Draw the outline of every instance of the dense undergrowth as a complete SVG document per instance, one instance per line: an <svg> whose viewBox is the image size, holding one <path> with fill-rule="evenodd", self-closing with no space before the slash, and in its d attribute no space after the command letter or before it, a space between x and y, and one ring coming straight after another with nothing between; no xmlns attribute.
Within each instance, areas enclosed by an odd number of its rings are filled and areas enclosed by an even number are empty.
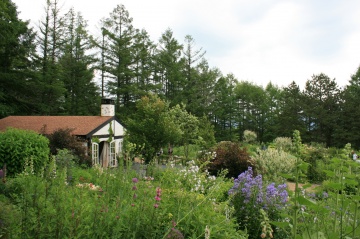
<svg viewBox="0 0 360 239"><path fill-rule="evenodd" d="M224 154L224 146L214 147L214 151L196 156L180 166L181 159L175 165L173 157L159 164L155 161L151 164L133 170L130 162L120 164L120 168L104 169L97 167L83 168L75 164L74 156L68 151L61 151L40 170L35 170L31 159L26 160L22 173L2 180L0 184L0 237L5 238L174 238L306 238L342 238L353 239L360 238L359 187L359 176L360 164L349 157L352 146L348 145L343 149L326 149L320 145L303 145L299 135L295 132L294 139L278 139L265 148L255 144L231 145L232 152L236 146L242 147L241 154ZM236 177L229 177L227 165L243 167ZM213 175L207 169L217 159L217 172ZM290 191L286 186L286 181L295 182L295 191ZM233 160L244 160L248 162L228 162L233 156ZM311 183L317 183L318 187L310 189ZM174 149L175 154L181 154L181 149ZM196 146L189 155L195 155ZM299 183L306 184L302 188Z"/></svg>

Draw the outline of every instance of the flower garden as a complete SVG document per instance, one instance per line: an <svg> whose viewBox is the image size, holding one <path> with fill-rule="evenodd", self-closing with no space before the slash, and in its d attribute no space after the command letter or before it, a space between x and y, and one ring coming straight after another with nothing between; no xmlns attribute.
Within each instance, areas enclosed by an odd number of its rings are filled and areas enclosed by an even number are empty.
<svg viewBox="0 0 360 239"><path fill-rule="evenodd" d="M193 160L181 167L170 164L165 167L160 167L156 164L147 165L145 176L127 165L112 169L104 169L96 167L86 169L72 164L58 164L55 157L40 172L34 172L31 161L27 163L23 172L13 177L4 179L2 171L0 175L3 179L0 185L0 238L171 238L175 239L186 238L221 238L225 239L240 238L360 238L359 203L360 198L359 183L359 164L351 159L348 154L351 150L350 145L340 150L325 150L319 147L301 145L292 149L292 155L284 155L283 149L280 156L268 149L272 156L253 150L252 159L255 167L250 166L234 178L227 177L227 169L220 170L216 175L211 175L206 168L207 161ZM285 161L286 167L281 166L279 157L291 158L292 165ZM289 190L286 181L295 183L295 191ZM321 151L323 160L312 161L313 157L318 157ZM318 187L310 189L310 183L318 182ZM274 149L278 150L279 144L274 144ZM301 189L299 182L306 183Z"/></svg>

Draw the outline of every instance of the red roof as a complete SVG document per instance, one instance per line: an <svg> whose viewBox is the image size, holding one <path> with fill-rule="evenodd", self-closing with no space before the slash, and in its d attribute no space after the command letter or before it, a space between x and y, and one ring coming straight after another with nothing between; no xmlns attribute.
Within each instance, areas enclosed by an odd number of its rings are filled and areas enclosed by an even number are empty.
<svg viewBox="0 0 360 239"><path fill-rule="evenodd" d="M5 131L9 127L23 129L32 130L42 134L50 134L59 129L67 129L65 128L73 129L72 134L75 135L87 135L96 129L104 125L114 118L110 116L10 116L0 120L0 131Z"/></svg>

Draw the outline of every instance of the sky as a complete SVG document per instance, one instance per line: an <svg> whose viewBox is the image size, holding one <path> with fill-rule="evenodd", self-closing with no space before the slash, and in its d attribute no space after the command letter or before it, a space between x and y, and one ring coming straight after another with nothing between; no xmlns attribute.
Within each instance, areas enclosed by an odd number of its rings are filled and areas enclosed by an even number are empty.
<svg viewBox="0 0 360 239"><path fill-rule="evenodd" d="M348 84L352 74L356 72L360 64L360 1L356 0L218 0L89 0L60 0L60 6L64 14L71 6L88 21L88 29L91 34L98 35L101 19L109 17L110 12L119 4L123 4L133 19L133 27L140 29L145 29L153 42L157 43L162 33L169 29L173 31L175 37L180 43L184 43L185 36L190 35L195 41L195 49L202 49L206 51L205 57L211 68L219 68L223 75L232 74L240 81L247 81L264 87L270 82L280 87L286 87L293 81L303 89L307 80L311 79L313 75L323 73L336 81L339 87L343 87ZM20 19L25 20L30 20L31 25L37 27L45 14L44 6L47 0L11 0L17 5Z"/></svg>

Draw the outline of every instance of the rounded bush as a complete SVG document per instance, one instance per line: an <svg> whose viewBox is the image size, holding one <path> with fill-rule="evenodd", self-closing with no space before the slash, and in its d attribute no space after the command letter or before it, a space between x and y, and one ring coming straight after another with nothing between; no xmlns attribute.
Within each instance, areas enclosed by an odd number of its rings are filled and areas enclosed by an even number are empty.
<svg viewBox="0 0 360 239"><path fill-rule="evenodd" d="M8 176L12 176L22 172L26 163L27 162L32 161L33 169L35 173L44 167L49 158L50 151L49 146L49 140L45 137L33 131L28 130L24 130L12 128L8 128L5 132L0 132L0 168L2 168L6 162L7 174Z"/></svg>
<svg viewBox="0 0 360 239"><path fill-rule="evenodd" d="M208 170L212 175L216 175L223 170L228 170L227 177L231 178L231 177L235 178L241 173L247 170L248 167L250 166L254 168L255 165L245 147L242 147L240 143L227 141L223 141L218 143L214 150L215 154L214 158L210 160L210 164L209 165Z"/></svg>

